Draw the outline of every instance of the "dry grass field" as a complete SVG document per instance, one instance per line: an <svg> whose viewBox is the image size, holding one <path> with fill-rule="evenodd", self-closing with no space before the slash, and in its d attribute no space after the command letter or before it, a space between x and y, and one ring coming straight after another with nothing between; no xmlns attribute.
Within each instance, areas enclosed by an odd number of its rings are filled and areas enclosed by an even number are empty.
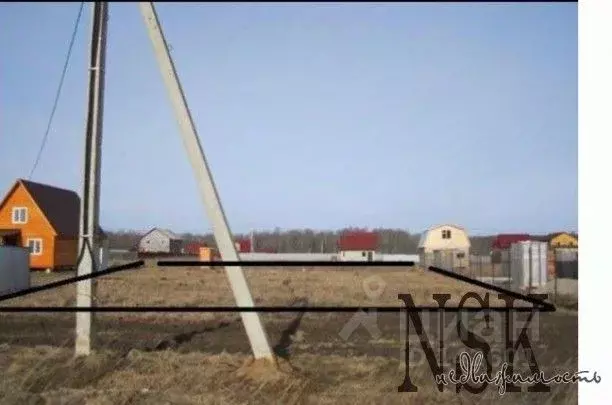
<svg viewBox="0 0 612 405"><path fill-rule="evenodd" d="M362 325L347 336L342 332L355 313L263 314L262 319L279 359L279 368L250 362L248 341L237 313L138 313L96 314L95 354L85 359L74 359L72 355L74 340L74 314L0 313L0 404L353 404L506 403L577 404L576 384L552 385L550 393L507 393L500 397L494 385L481 394L455 393L452 385L439 394L426 361L411 362L411 376L420 389L417 393L397 393L397 387L403 382L405 371L401 354L404 348L400 325L401 315L394 313L379 313L376 318L378 332L373 333ZM356 268L281 269L245 268L256 303L264 306L301 304L335 306L399 306L398 293L411 293L417 305L435 305L432 293L450 293L452 298L447 305L456 305L463 294L469 291L481 293L485 290L418 269ZM177 306L235 305L223 269L148 267L105 276L97 280L97 305ZM543 371L575 371L577 364L577 316L575 312L561 311L539 314L539 334L534 350ZM0 306L72 306L75 301L75 286L71 285L0 303ZM75 275L71 273L47 274L33 274L33 284L38 285ZM444 344L456 350L464 350L456 338L449 337ZM501 301L493 298L490 305L502 305ZM517 365L525 363L519 352ZM422 353L422 349L415 343L415 351ZM526 373L524 368L518 367L515 371Z"/></svg>

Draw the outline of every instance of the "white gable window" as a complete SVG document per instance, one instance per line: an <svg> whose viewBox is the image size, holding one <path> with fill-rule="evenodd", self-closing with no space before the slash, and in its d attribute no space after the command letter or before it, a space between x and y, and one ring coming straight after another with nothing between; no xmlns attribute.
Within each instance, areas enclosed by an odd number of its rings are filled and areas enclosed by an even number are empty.
<svg viewBox="0 0 612 405"><path fill-rule="evenodd" d="M12 223L15 224L26 224L28 219L28 211L26 207L14 207L12 210Z"/></svg>
<svg viewBox="0 0 612 405"><path fill-rule="evenodd" d="M41 255L43 250L43 246L42 239L40 238L31 238L27 240L27 245L32 255Z"/></svg>

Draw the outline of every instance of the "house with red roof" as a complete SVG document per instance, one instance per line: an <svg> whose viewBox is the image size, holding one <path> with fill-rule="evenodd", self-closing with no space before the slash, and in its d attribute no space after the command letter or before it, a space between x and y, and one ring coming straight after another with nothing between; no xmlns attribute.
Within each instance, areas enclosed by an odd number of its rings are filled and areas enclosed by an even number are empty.
<svg viewBox="0 0 612 405"><path fill-rule="evenodd" d="M502 250L509 249L512 244L523 241L531 240L531 236L528 234L498 234L492 243L492 248L495 252L495 250Z"/></svg>
<svg viewBox="0 0 612 405"><path fill-rule="evenodd" d="M373 261L378 247L378 234L373 232L357 231L346 231L340 235L337 246L338 250L338 259L341 261Z"/></svg>
<svg viewBox="0 0 612 405"><path fill-rule="evenodd" d="M510 275L510 250L512 245L519 242L527 241L537 239L528 234L498 234L492 242L491 260L493 268L492 273L506 276Z"/></svg>

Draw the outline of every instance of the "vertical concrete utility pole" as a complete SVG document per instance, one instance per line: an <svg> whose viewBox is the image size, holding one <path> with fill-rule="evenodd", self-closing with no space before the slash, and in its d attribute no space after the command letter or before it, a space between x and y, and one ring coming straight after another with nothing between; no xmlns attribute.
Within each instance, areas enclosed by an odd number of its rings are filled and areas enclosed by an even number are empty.
<svg viewBox="0 0 612 405"><path fill-rule="evenodd" d="M238 261L238 256L232 235L226 218L194 124L173 62L154 7L153 2L139 2L140 9L146 25L163 78L176 114L182 138L186 151L194 172L207 215L212 225L214 236L223 261ZM250 312L242 312L241 316L255 358L274 360L274 356L258 313ZM254 303L246 279L240 266L226 266L226 271L237 305L244 307L253 307Z"/></svg>
<svg viewBox="0 0 612 405"><path fill-rule="evenodd" d="M78 249L79 254L78 275L90 274L98 269L99 253L97 236L100 188L101 146L102 141L106 46L108 7L108 2L93 2L92 7L92 23L89 72L88 101L86 124L84 170L81 201ZM90 354L94 323L93 313L78 312L76 316L76 327L75 354L78 356ZM77 282L76 306L90 307L95 305L95 280L90 279Z"/></svg>

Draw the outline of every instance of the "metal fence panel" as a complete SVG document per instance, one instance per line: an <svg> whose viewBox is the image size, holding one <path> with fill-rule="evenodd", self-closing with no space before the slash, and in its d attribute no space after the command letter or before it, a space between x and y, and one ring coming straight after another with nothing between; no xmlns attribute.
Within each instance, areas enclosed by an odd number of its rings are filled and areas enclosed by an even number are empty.
<svg viewBox="0 0 612 405"><path fill-rule="evenodd" d="M0 294L6 294L23 290L30 287L29 250L25 248L12 246L0 246Z"/></svg>

